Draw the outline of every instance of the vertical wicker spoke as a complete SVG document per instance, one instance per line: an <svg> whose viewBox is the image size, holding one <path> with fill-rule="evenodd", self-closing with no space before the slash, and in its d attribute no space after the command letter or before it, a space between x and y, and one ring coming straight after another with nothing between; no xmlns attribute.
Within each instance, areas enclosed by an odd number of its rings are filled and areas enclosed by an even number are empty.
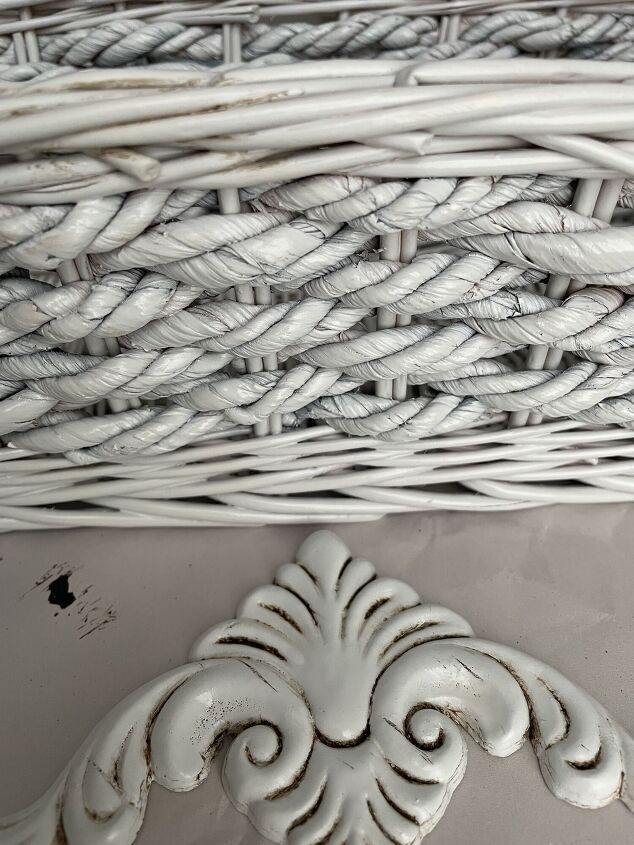
<svg viewBox="0 0 634 845"><path fill-rule="evenodd" d="M579 181L574 196L571 207L574 211L591 217L602 186L602 179L585 179ZM551 274L546 284L546 295L556 299L563 299L567 296L572 280L570 276ZM549 352L559 352L555 350L551 350L546 346L534 346L530 348L525 366L530 370L540 370L552 368L556 365L551 364L549 368L546 364ZM541 416L525 411L519 411L511 414L509 420L509 427L520 427L526 425L531 417L532 424L539 422ZM557 365L563 356L558 353Z"/></svg>
<svg viewBox="0 0 634 845"><path fill-rule="evenodd" d="M62 285L73 283L81 279L86 280L93 278L88 261L85 256L81 256L76 259L64 261L58 268L57 273ZM114 338L109 344L108 339L89 336L78 342L78 351L87 351L90 355L101 356L111 356L119 353L119 346ZM98 415L102 415L108 408L113 412L119 412L127 410L132 407L139 407L141 403L137 400L131 400L108 397L104 402L99 403L95 410Z"/></svg>
<svg viewBox="0 0 634 845"><path fill-rule="evenodd" d="M409 263L416 257L418 230L405 230L398 233L391 233L380 238L381 259ZM402 400L407 399L407 376L402 376L396 379L377 381L375 391L377 396ZM438 33L438 43L449 42L458 38L461 26L460 15L446 15L441 18ZM377 328L382 329L409 325L412 317L401 315L397 316L387 309L379 308L377 312ZM412 84L411 79L405 74L398 79L401 84Z"/></svg>
<svg viewBox="0 0 634 845"><path fill-rule="evenodd" d="M73 283L81 279L92 279L92 272L86 256L81 255L77 259L64 261L58 268L57 273L61 285ZM18 32L13 35L17 56L20 63L35 62L40 61L40 52L38 40L35 32L28 28L24 33ZM89 336L74 344L78 349L87 351L90 355L101 356L111 356L119 353L119 346L114 338L109 341L103 338ZM132 407L139 407L141 403L137 400L130 400L109 398L94 405L93 411L97 415L103 415L108 409L113 412L125 411ZM20 10L20 21L32 21L32 14L30 8Z"/></svg>
<svg viewBox="0 0 634 845"><path fill-rule="evenodd" d="M571 207L579 213L609 222L614 212L624 181L623 177L609 180L590 179L580 180ZM550 349L545 346L531 347L527 361L527 369L537 370L544 369L555 369L559 367L563 358L563 352L558 349ZM557 299L564 299L573 293L583 289L583 283L568 276L553 274L548 281L546 291L547 296ZM538 412L517 412L511 415L509 423L511 427L539 424L544 417Z"/></svg>
<svg viewBox="0 0 634 845"><path fill-rule="evenodd" d="M396 232L380 237L380 252L381 260L392 261L399 261L401 254L401 233ZM397 320L396 315L387 309L380 307L377 311L377 329L384 329L394 328L397 324ZM385 398L393 398L394 380L380 380L376 382L375 391L377 396Z"/></svg>
<svg viewBox="0 0 634 845"><path fill-rule="evenodd" d="M222 29L223 35L224 59L227 64L241 63L241 30L239 24L224 24ZM240 285L235 287L235 297L238 302L249 304L259 304L266 305L272 302L270 289L256 288L249 285ZM219 191L219 201L221 214L235 214L241 212L241 206L238 189L226 188ZM246 361L247 372L254 373L277 368L277 356L267 356L266 360L259 357L249 357ZM280 419L266 420L254 424L254 433L258 436L263 436L269 433L278 433L281 429Z"/></svg>
<svg viewBox="0 0 634 845"><path fill-rule="evenodd" d="M40 60L40 53L38 41L35 32L31 29L27 29L23 36L23 42L28 62L36 62ZM21 11L20 18L23 21L28 21L32 20L32 14L30 8L26 8Z"/></svg>
<svg viewBox="0 0 634 845"><path fill-rule="evenodd" d="M402 263L407 264L412 262L416 255L418 244L418 230L404 230L401 235L401 240L400 259ZM401 376L394 381L393 394L393 398L399 400L406 400L408 391L408 383L407 376ZM411 316L407 315L397 315L396 326L405 326L411 324Z"/></svg>
<svg viewBox="0 0 634 845"><path fill-rule="evenodd" d="M448 15L443 18L443 25L446 21L444 40L450 42L457 40L459 38L461 27L461 14L451 14L453 15Z"/></svg>

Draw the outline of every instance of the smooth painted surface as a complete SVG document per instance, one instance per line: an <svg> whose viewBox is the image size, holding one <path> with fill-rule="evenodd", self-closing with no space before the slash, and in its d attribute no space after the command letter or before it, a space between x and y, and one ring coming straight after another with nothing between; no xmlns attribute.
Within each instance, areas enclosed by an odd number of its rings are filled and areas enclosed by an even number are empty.
<svg viewBox="0 0 634 845"><path fill-rule="evenodd" d="M269 580L277 564L291 559L298 543L311 532L309 526L248 530L79 532L4 536L0 541L0 593L2 700L0 727L0 815L16 810L30 802L49 784L99 718L125 694L166 669L182 664L192 641L210 625L232 616L243 593ZM337 526L337 531L357 555L368 555L382 572L406 579L429 602L444 604L467 617L478 635L515 646L548 662L600 699L630 733L634 728L631 703L634 686L632 664L634 597L631 558L633 508L618 505L577 511L565 508L496 515L436 514L401 517L361 526ZM560 803L548 793L529 748L506 760L489 758L470 742L469 768L442 822L426 841L448 845L490 843L580 845L608 842L618 845L631 841L632 819L621 805L587 813ZM154 786L145 828L138 840L142 845L182 842L187 845L209 842L256 845L263 841L228 803L214 774L204 786L186 795L171 795Z"/></svg>

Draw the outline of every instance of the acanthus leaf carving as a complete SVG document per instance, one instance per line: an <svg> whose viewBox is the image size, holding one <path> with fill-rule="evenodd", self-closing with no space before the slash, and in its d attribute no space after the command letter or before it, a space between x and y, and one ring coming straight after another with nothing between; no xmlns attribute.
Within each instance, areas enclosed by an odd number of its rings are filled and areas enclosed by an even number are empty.
<svg viewBox="0 0 634 845"><path fill-rule="evenodd" d="M337 536L323 530L309 537L299 550L296 562L281 567L272 585L255 590L243 603L235 619L212 628L193 646L191 662L152 681L124 700L91 734L49 792L25 812L0 822L0 843L7 845L131 845L141 826L152 781L174 791L192 790L207 776L213 755L224 753L223 784L233 802L270 841L292 845L416 845L438 823L466 769L465 730L491 755L509 756L530 737L548 788L559 798L581 807L598 808L619 797L634 812L634 741L597 702L549 666L514 649L475 638L466 620L444 608L423 604L415 591L401 581L379 577L370 562L353 558Z"/></svg>

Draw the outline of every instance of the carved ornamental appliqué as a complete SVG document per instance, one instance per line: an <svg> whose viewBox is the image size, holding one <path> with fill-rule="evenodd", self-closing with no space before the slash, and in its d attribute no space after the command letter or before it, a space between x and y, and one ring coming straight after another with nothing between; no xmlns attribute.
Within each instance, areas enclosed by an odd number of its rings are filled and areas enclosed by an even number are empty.
<svg viewBox="0 0 634 845"><path fill-rule="evenodd" d="M438 823L466 769L464 730L492 755L509 756L530 737L548 788L559 798L581 807L597 808L619 798L634 810L634 741L597 702L550 667L511 648L476 639L467 621L445 608L424 604L414 590L396 579L378 577L370 562L354 558L335 535L322 531L310 536L298 552L296 563L280 567L273 584L257 590L245 600L235 619L210 629L192 648L191 662L152 681L124 700L95 730L48 793L27 811L0 823L0 842L6 845L130 845L141 827L152 780L175 792L193 789L206 777L214 753L224 753L223 782L230 799L269 840L290 845L416 845Z"/></svg>

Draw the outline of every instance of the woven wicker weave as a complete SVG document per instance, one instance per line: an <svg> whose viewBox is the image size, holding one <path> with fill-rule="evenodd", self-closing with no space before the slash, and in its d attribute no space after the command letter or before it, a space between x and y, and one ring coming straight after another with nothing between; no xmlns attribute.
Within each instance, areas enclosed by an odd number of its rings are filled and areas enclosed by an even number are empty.
<svg viewBox="0 0 634 845"><path fill-rule="evenodd" d="M0 478L0 530L89 525L206 525L374 519L390 512L431 509L508 509L557 503L634 500L634 180L634 4L514 3L327 0L323 2L239 4L238 0L141 3L0 0Z"/></svg>

